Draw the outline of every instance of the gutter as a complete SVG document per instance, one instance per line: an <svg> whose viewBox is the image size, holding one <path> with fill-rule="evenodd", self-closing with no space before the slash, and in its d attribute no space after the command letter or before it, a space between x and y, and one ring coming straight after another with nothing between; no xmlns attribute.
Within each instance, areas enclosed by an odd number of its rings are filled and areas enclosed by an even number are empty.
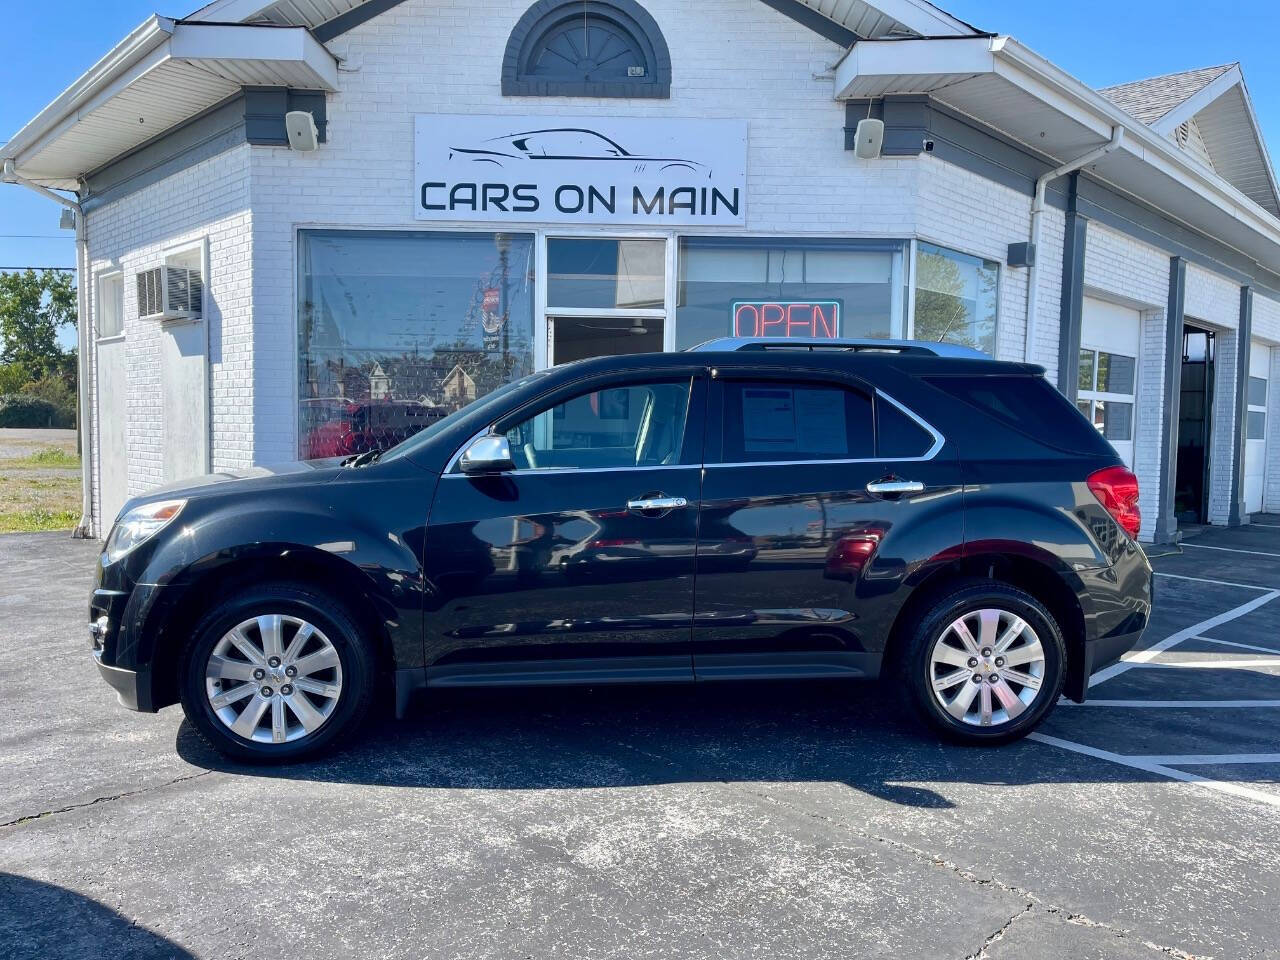
<svg viewBox="0 0 1280 960"><path fill-rule="evenodd" d="M1124 128L1117 125L1112 127L1111 136L1108 142L1088 152L1041 175L1036 181L1032 207L1029 239L1032 251L1038 250L1047 184L1060 177L1076 171L1096 161L1120 147L1124 140ZM1038 310L1038 263L1041 257L1033 255L1029 269L1026 314L1026 333L1024 349L1024 361L1034 363L1034 348Z"/></svg>
<svg viewBox="0 0 1280 960"><path fill-rule="evenodd" d="M92 439L89 427L88 328L89 317L87 288L89 260L87 246L86 220L81 204L17 174L14 161L7 157L3 163L2 181L23 186L73 211L75 219L77 286L77 333L78 419L82 472L82 506L81 517L72 533L72 538L87 539L92 536L92 500L91 493L92 463Z"/></svg>

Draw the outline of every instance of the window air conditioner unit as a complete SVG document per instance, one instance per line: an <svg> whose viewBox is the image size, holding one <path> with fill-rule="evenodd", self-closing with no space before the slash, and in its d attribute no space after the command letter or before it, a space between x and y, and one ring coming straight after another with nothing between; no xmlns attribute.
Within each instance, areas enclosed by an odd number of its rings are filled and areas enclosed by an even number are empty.
<svg viewBox="0 0 1280 960"><path fill-rule="evenodd" d="M201 317L203 290L202 278L199 270L182 266L166 265L140 272L136 276L138 313L140 320L161 320L193 319Z"/></svg>

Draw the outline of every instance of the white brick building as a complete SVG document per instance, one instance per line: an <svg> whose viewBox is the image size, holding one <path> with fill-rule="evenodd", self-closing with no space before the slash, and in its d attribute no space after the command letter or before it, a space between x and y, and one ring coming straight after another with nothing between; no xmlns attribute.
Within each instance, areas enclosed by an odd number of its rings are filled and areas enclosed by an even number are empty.
<svg viewBox="0 0 1280 960"><path fill-rule="evenodd" d="M1143 539L1170 540L1180 522L1245 523L1250 512L1280 508L1280 197L1238 67L1209 68L1095 92L1008 37L983 33L920 0L703 0L397 0L216 0L187 19L147 21L3 147L6 180L74 192L80 220L92 531L101 535L126 497L188 474L360 450L412 431L520 372L589 353L679 348L759 322L778 332L949 339L1036 364L1095 421L1142 482ZM856 130L864 118L883 123L883 143L860 158ZM172 282L172 298L154 298L153 278Z"/></svg>

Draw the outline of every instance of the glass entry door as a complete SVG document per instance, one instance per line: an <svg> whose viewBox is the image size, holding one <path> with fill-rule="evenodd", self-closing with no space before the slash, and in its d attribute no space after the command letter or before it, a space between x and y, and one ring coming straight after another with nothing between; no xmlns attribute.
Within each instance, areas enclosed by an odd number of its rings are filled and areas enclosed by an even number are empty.
<svg viewBox="0 0 1280 960"><path fill-rule="evenodd" d="M550 366L590 357L663 351L666 331L668 272L668 242L665 238L549 237L546 242L547 280L546 284L547 358Z"/></svg>
<svg viewBox="0 0 1280 960"><path fill-rule="evenodd" d="M549 316L547 320L548 332L548 359L551 366L591 357L652 352L662 352L664 339L664 320L660 318L640 318L568 316Z"/></svg>

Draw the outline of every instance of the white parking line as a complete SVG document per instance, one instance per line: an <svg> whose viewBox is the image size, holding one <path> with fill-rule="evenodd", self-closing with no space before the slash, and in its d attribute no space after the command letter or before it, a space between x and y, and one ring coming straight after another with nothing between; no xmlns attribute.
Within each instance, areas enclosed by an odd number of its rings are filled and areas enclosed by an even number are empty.
<svg viewBox="0 0 1280 960"><path fill-rule="evenodd" d="M1153 571L1155 576L1202 583L1262 591L1273 589L1269 587L1225 581L1214 579L1181 575L1157 571Z"/></svg>
<svg viewBox="0 0 1280 960"><path fill-rule="evenodd" d="M1196 544L1184 543L1180 545L1185 548L1209 550L1247 554L1260 556L1280 558L1280 553L1242 549L1238 548L1228 548Z"/></svg>
<svg viewBox="0 0 1280 960"><path fill-rule="evenodd" d="M1162 652L1184 641L1216 627L1245 615L1280 596L1280 591L1272 590L1263 595L1199 623L1190 626L1169 636L1150 647L1126 655L1126 658L1092 675L1089 682L1090 687L1106 681L1126 671L1136 664L1152 660Z"/></svg>
<svg viewBox="0 0 1280 960"><path fill-rule="evenodd" d="M1197 636L1190 639L1210 642L1216 644L1247 650L1269 653L1276 653L1280 654L1280 649L1242 643L1204 636Z"/></svg>
<svg viewBox="0 0 1280 960"><path fill-rule="evenodd" d="M1028 739L1058 747L1062 749L1118 764L1219 792L1256 801L1275 807L1280 807L1280 795L1267 793L1232 783L1217 781L1171 767L1144 757L1129 757L1040 733L1034 732L1028 735Z"/></svg>
<svg viewBox="0 0 1280 960"><path fill-rule="evenodd" d="M1081 704L1070 700L1062 701L1061 705L1076 707L1115 707L1138 708L1176 709L1276 708L1280 708L1280 700L1254 699L1226 700L1153 700L1131 699L1090 699Z"/></svg>
<svg viewBox="0 0 1280 960"><path fill-rule="evenodd" d="M1269 754L1205 754L1128 756L1128 759L1169 766L1273 764L1280 765L1280 752Z"/></svg>
<svg viewBox="0 0 1280 960"><path fill-rule="evenodd" d="M1206 669L1231 669L1251 667L1280 667L1280 656L1273 656L1268 658L1250 658L1226 660L1184 661L1145 661L1133 664L1136 668L1183 668Z"/></svg>

